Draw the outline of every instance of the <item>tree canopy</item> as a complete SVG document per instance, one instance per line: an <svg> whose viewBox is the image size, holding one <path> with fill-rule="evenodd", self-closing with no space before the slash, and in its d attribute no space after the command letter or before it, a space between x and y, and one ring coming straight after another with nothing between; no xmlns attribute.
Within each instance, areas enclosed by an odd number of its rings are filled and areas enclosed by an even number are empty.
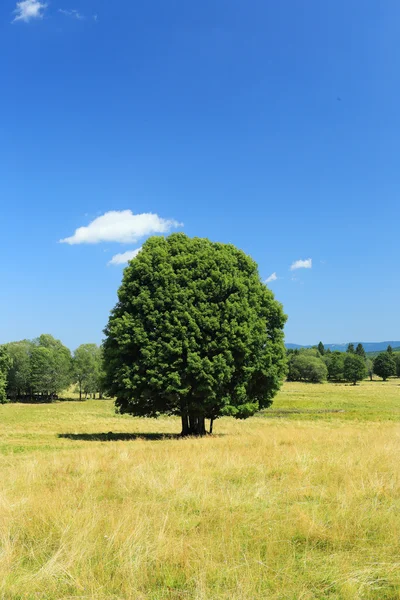
<svg viewBox="0 0 400 600"><path fill-rule="evenodd" d="M256 263L247 255L232 245L211 242L207 239L190 238L180 232L166 238L151 237L124 271L123 281L118 293L119 300L112 312L105 333L104 349L106 386L121 412L153 417L163 414L180 415L182 420L182 434L205 434L205 418L212 420L223 415L245 418L270 405L286 373L286 357L283 339L283 327L286 319L281 306L270 291L261 281Z"/></svg>
<svg viewBox="0 0 400 600"><path fill-rule="evenodd" d="M100 391L102 386L101 380L102 372L102 350L95 344L82 344L75 350L73 360L73 368L74 378L78 384L79 388L80 400L82 397L82 391L86 394L94 394Z"/></svg>
<svg viewBox="0 0 400 600"><path fill-rule="evenodd" d="M363 358L364 359L366 359L366 353L364 348L362 344L360 342L355 349L355 354Z"/></svg>
<svg viewBox="0 0 400 600"><path fill-rule="evenodd" d="M43 396L48 396L55 395L68 387L72 382L72 359L70 350L59 341L49 334L43 334L33 342L33 346L31 350L31 385L34 392Z"/></svg>
<svg viewBox="0 0 400 600"><path fill-rule="evenodd" d="M23 341L7 343L6 348L11 360L11 367L8 374L7 385L7 391L9 398L15 400L24 396L28 396L31 389L31 351L34 344L28 340L21 340Z"/></svg>
<svg viewBox="0 0 400 600"><path fill-rule="evenodd" d="M72 381L72 370L71 353L69 349L63 345L61 341L48 334L43 334L36 339L10 343L5 346L11 359L11 366L7 379L7 396L13 400L37 396L43 399L55 396L70 385Z"/></svg>
<svg viewBox="0 0 400 600"><path fill-rule="evenodd" d="M355 385L359 381L363 380L366 376L367 372L366 364L364 358L356 353L354 354L347 354L344 359L344 363L343 374L345 380L351 382Z"/></svg>
<svg viewBox="0 0 400 600"><path fill-rule="evenodd" d="M314 355L308 351L303 351L296 355L294 354L290 357L289 364L288 381L301 381L313 383L319 383L325 381L328 375L328 370L323 360L319 357Z"/></svg>
<svg viewBox="0 0 400 600"><path fill-rule="evenodd" d="M381 352L374 360L374 373L386 381L388 377L396 375L396 366L394 358L392 353L388 352Z"/></svg>
<svg viewBox="0 0 400 600"><path fill-rule="evenodd" d="M394 358L396 370L396 376L399 377L400 377L400 352L396 352L394 355Z"/></svg>
<svg viewBox="0 0 400 600"><path fill-rule="evenodd" d="M346 355L342 352L338 351L333 352L325 355L324 359L328 370L328 376L329 380L335 381L339 381L344 379L344 360Z"/></svg>

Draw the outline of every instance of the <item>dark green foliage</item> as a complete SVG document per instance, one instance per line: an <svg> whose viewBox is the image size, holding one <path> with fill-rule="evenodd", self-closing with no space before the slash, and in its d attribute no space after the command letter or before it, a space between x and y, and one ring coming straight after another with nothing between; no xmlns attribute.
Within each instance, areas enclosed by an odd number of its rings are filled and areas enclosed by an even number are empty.
<svg viewBox="0 0 400 600"><path fill-rule="evenodd" d="M320 341L317 348L318 348L319 353L323 356L325 353L325 349L323 343Z"/></svg>
<svg viewBox="0 0 400 600"><path fill-rule="evenodd" d="M354 348L354 344L353 343L349 343L347 348L346 351L347 353L354 354L355 350Z"/></svg>
<svg viewBox="0 0 400 600"><path fill-rule="evenodd" d="M286 318L270 290L261 282L256 263L247 255L233 246L198 238L189 238L183 234L173 234L167 238L155 237L148 239L140 253L125 270L122 284L118 293L119 301L112 312L105 332L104 353L106 374L105 383L110 395L115 396L120 412L153 417L163 414L180 415L182 419L182 433L204 434L205 430L204 419L228 415L245 418L270 405L280 386L286 370L285 348L283 342L283 328Z"/></svg>
<svg viewBox="0 0 400 600"><path fill-rule="evenodd" d="M387 352L383 352L378 355L374 360L374 373L386 381L388 377L396 375L396 366L395 361L392 354Z"/></svg>
<svg viewBox="0 0 400 600"><path fill-rule="evenodd" d="M355 349L355 354L361 357L365 360L366 356L366 353L364 348L362 344L360 342Z"/></svg>
<svg viewBox="0 0 400 600"><path fill-rule="evenodd" d="M328 370L328 379L332 381L340 381L344 379L344 360L346 355L343 352L335 351L325 355L324 359Z"/></svg>
<svg viewBox="0 0 400 600"><path fill-rule="evenodd" d="M293 355L289 361L288 381L303 381L313 383L319 383L327 379L328 373L327 367L321 358L308 353L303 352L297 355Z"/></svg>
<svg viewBox="0 0 400 600"><path fill-rule="evenodd" d="M366 376L367 372L365 361L362 356L355 354L347 354L344 359L344 368L343 372L345 381L352 382L355 386L358 380L359 381L363 380Z"/></svg>
<svg viewBox="0 0 400 600"><path fill-rule="evenodd" d="M6 390L6 385L8 373L11 367L12 363L11 357L10 357L5 346L0 346L0 402L1 404L5 403L7 399Z"/></svg>
<svg viewBox="0 0 400 600"><path fill-rule="evenodd" d="M393 349L391 345L389 344L387 348L387 352L390 354L393 354Z"/></svg>

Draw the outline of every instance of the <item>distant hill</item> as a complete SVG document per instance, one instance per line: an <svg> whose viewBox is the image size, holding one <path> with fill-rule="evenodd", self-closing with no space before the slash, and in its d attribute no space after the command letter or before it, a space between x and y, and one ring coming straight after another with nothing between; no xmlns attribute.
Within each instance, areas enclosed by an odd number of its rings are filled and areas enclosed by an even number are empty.
<svg viewBox="0 0 400 600"><path fill-rule="evenodd" d="M386 350L389 344L391 345L394 351L400 351L400 341L386 341L384 342L361 342L364 348L367 353L378 353ZM332 351L346 351L349 341L348 343L338 344L324 344L326 350L329 348ZM312 348L311 344L310 346L287 343L285 348L289 349ZM359 342L352 342L354 344L355 348Z"/></svg>

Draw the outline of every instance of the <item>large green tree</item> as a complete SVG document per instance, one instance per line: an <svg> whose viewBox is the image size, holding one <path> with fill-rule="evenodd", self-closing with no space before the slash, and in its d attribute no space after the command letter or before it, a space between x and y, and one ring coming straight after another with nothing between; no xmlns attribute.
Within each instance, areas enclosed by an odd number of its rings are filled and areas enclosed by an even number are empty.
<svg viewBox="0 0 400 600"><path fill-rule="evenodd" d="M109 394L115 397L120 412L153 417L163 414L181 415L183 435L205 433L205 418L213 420L223 415L245 418L270 405L286 373L286 358L283 340L283 327L286 319L281 306L260 279L256 263L247 255L233 246L198 238L190 238L180 233L165 238L152 236L124 271L123 281L118 293L119 300L112 312L105 331L106 337L104 344L105 382Z"/></svg>
<svg viewBox="0 0 400 600"><path fill-rule="evenodd" d="M396 367L394 359L392 354L388 352L381 352L374 360L374 373L386 381L388 377L396 375Z"/></svg>
<svg viewBox="0 0 400 600"><path fill-rule="evenodd" d="M353 383L353 385L356 385L357 381L361 381L366 377L367 371L365 361L363 357L356 354L347 354L344 359L344 367L343 374L345 380Z"/></svg>

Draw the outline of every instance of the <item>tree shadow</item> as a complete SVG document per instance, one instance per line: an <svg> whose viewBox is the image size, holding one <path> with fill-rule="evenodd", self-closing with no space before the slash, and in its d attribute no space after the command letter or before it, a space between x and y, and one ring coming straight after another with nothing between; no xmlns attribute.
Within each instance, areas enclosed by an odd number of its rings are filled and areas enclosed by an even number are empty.
<svg viewBox="0 0 400 600"><path fill-rule="evenodd" d="M103 442L118 441L131 441L138 440L155 441L184 439L188 439L192 437L196 439L201 439L201 437L193 436L183 436L178 433L115 433L111 431L107 433L102 432L98 433L65 433L56 435L58 438L67 439L75 441ZM211 434L207 433L203 438L217 438L226 435L222 433L216 434Z"/></svg>
<svg viewBox="0 0 400 600"><path fill-rule="evenodd" d="M93 441L97 442L122 441L142 440L153 441L176 439L184 439L180 434L166 433L119 433L110 432L106 433L70 433L58 434L57 438L69 439L75 441Z"/></svg>
<svg viewBox="0 0 400 600"><path fill-rule="evenodd" d="M20 397L15 399L14 398L10 399L10 403L15 404L54 404L66 402L85 402L85 399L80 400L75 398L69 397L60 397L62 398L57 397L29 396L24 397Z"/></svg>

